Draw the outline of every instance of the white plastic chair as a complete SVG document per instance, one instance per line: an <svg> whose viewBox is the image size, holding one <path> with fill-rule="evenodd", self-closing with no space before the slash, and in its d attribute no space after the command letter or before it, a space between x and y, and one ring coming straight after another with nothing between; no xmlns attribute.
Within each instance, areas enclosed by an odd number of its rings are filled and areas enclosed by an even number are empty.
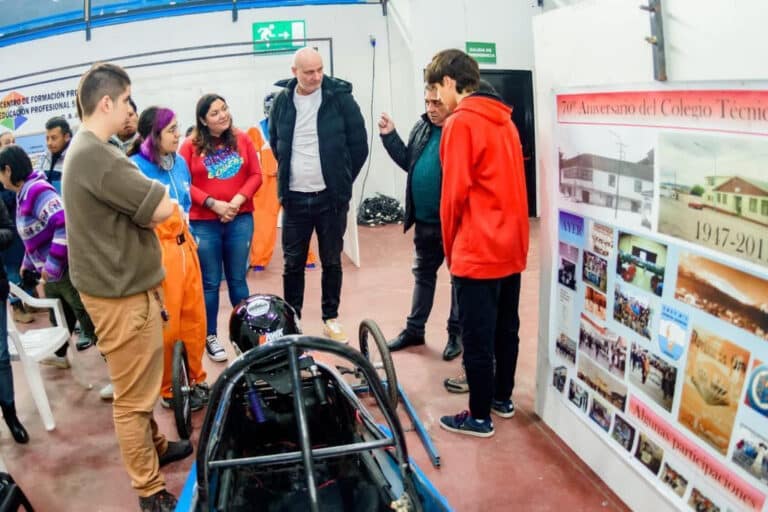
<svg viewBox="0 0 768 512"><path fill-rule="evenodd" d="M53 309L56 326L29 329L24 332L18 331L15 325L9 302L7 311L8 325L9 350L12 360L19 360L22 364L31 393L46 429L50 431L55 428L55 423L43 382L38 363L45 358L53 355L56 350L65 342L69 343L69 358L73 374L79 383L88 389L92 389L92 384L87 384L83 379L79 378L80 372L74 356L77 351L74 340L70 335L66 323L60 299L41 299L32 297L15 284L9 282L11 294L19 298L24 304L36 307Z"/></svg>

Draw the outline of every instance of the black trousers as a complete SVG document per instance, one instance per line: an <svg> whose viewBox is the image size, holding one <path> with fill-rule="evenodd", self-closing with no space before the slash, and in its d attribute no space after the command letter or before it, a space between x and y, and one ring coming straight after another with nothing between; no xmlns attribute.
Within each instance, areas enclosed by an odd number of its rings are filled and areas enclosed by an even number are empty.
<svg viewBox="0 0 768 512"><path fill-rule="evenodd" d="M326 190L315 193L305 193L290 191L283 199L282 243L284 256L284 271L283 275L284 299L292 306L300 316L303 305L305 282L305 266L313 230L317 235L322 270L321 282L322 296L322 321L338 317L342 280L342 270L341 255L343 248L343 237L346 229L348 205L339 206Z"/></svg>
<svg viewBox="0 0 768 512"><path fill-rule="evenodd" d="M519 347L519 330L520 324L518 311L521 279L521 274L514 274L503 278L482 280L454 276L464 350L463 358L469 389L469 407L472 417L478 419L486 419L490 417L491 400L509 400L513 390Z"/></svg>
<svg viewBox="0 0 768 512"><path fill-rule="evenodd" d="M70 335L73 333L77 321L80 322L82 335L95 338L95 327L81 300L79 293L74 287L70 279L69 274L67 269L59 281L49 282L45 282L44 289L46 298L56 299L60 299L65 318ZM57 356L63 357L67 353L68 344L66 343L55 352ZM52 324L56 324L52 310L50 316Z"/></svg>
<svg viewBox="0 0 768 512"><path fill-rule="evenodd" d="M410 314L407 319L406 326L406 331L413 336L424 336L425 326L433 306L438 271L444 260L444 252L440 224L432 224L416 222L414 233L415 259L412 269L415 281ZM451 289L451 302L450 313L447 324L447 330L450 335L456 335L460 334L458 311L454 285Z"/></svg>

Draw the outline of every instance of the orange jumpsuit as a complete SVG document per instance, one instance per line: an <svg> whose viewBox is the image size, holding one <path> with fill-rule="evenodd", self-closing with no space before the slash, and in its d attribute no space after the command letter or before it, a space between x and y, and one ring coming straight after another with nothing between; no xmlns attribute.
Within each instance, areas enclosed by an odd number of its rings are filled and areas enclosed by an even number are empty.
<svg viewBox="0 0 768 512"><path fill-rule="evenodd" d="M253 126L246 132L253 142L260 160L262 175L262 184L253 197L254 209L253 208L254 229L250 252L250 266L265 268L271 260L276 240L278 215L281 207L278 197L277 188L277 162L269 145L258 126ZM307 259L307 266L316 264L317 258L310 249Z"/></svg>
<svg viewBox="0 0 768 512"><path fill-rule="evenodd" d="M204 383L207 375L201 363L205 349L206 329L206 320L201 271L196 245L179 206L175 205L173 215L155 228L162 249L162 261L166 276L162 284L168 318L163 331L164 349L164 369L161 390L161 396L168 398L172 397L171 386L173 347L177 340L183 340L187 353L191 383Z"/></svg>

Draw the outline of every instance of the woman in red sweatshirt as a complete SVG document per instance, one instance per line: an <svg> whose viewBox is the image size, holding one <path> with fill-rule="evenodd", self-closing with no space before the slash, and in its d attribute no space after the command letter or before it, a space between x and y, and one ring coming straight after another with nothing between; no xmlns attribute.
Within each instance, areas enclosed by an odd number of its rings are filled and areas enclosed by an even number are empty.
<svg viewBox="0 0 768 512"><path fill-rule="evenodd" d="M206 94L197 102L195 131L183 144L179 152L190 168L192 206L190 212L190 226L194 235L198 240L198 252L202 272L207 324L206 351L213 361L225 361L228 356L217 338L217 321L222 265L226 278L230 301L233 307L249 295L246 279L250 244L253 232L252 197L261 184L261 171L255 149L247 134L235 128L226 101L218 94Z"/></svg>

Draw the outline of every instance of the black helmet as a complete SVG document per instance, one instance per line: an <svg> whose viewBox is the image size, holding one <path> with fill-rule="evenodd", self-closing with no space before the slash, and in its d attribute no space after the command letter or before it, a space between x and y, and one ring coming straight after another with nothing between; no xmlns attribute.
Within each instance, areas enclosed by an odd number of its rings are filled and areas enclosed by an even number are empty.
<svg viewBox="0 0 768 512"><path fill-rule="evenodd" d="M242 301L233 311L230 318L229 330L231 342L239 353L243 353L253 348L271 341L284 335L301 334L298 318L293 308L281 298L275 295L265 294L255 294Z"/></svg>

